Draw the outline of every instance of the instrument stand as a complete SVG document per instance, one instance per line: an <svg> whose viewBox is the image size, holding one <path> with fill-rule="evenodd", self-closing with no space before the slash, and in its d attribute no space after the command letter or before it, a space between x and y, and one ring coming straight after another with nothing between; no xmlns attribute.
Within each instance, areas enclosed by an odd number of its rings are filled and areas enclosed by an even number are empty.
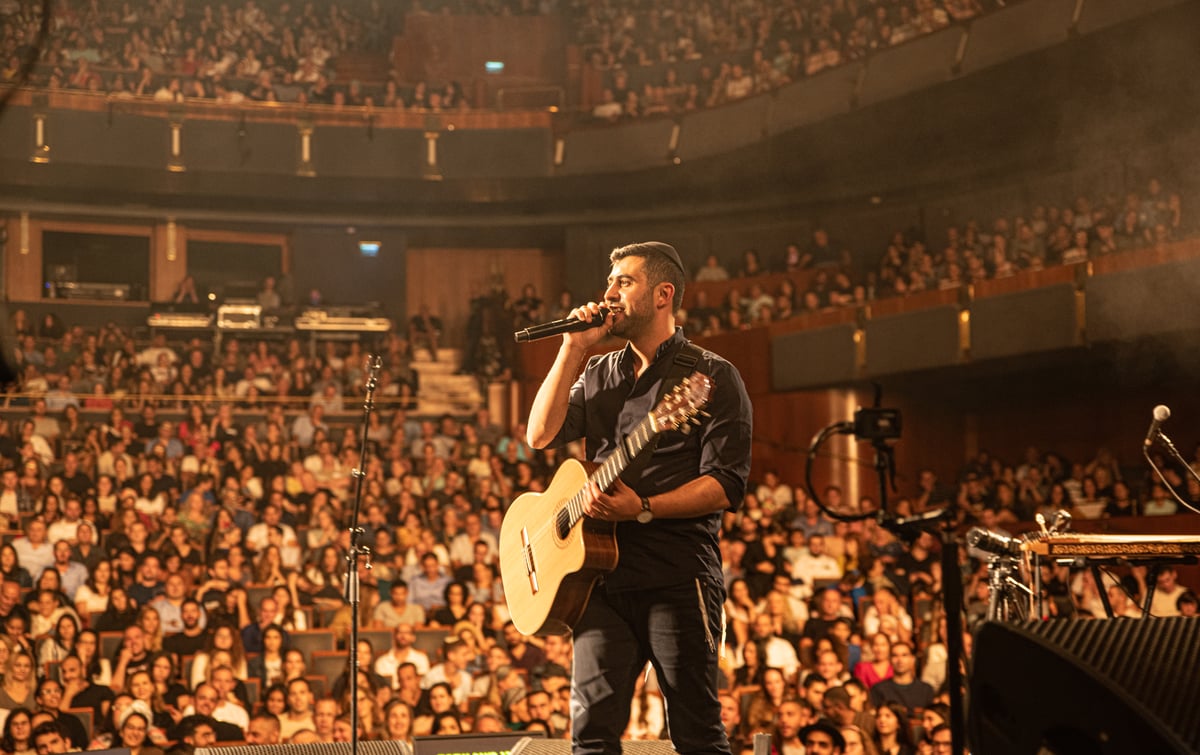
<svg viewBox="0 0 1200 755"><path fill-rule="evenodd" d="M947 623L947 673L950 701L950 721L953 751L957 753L964 752L966 747L964 683L962 662L965 658L963 616L964 604L962 582L958 562L959 545L952 522L947 522L941 527L942 543L942 572L943 602Z"/></svg>
<svg viewBox="0 0 1200 755"><path fill-rule="evenodd" d="M383 358L371 355L368 359L368 372L358 467L351 472L356 484L352 517L349 529L350 545L346 556L347 566L344 594L350 609L351 628L349 642L349 680L351 731L351 755L358 755L360 720L358 710L358 640L361 608L360 593L359 560L365 557L367 570L372 569L370 548L359 543L365 529L359 525L359 517L366 473L368 442L369 418L374 406L374 395Z"/></svg>
<svg viewBox="0 0 1200 755"><path fill-rule="evenodd" d="M1103 580L1103 574L1098 563L1092 563L1090 566L1090 571L1107 618L1114 618L1114 612L1108 596L1107 589ZM1149 602L1147 602L1147 613L1149 608ZM1148 596L1152 599L1152 593Z"/></svg>
<svg viewBox="0 0 1200 755"><path fill-rule="evenodd" d="M987 620L994 621L1026 620L1028 612L1026 606L1032 593L1015 575L1019 575L1020 567L1019 561L1010 556L992 555L988 561L989 601L987 612Z"/></svg>

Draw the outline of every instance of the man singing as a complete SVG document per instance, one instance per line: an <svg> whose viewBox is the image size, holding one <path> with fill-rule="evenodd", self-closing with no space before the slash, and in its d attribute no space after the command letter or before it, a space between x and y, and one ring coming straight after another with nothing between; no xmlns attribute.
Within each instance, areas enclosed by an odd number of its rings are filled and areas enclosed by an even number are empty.
<svg viewBox="0 0 1200 755"><path fill-rule="evenodd" d="M726 359L688 344L673 317L682 302L686 274L675 248L661 242L645 242L614 249L603 305L608 311L602 327L564 335L556 360L534 401L528 424L528 442L539 448L585 438L590 461L601 463L657 404L666 379L695 357L694 369L712 377L714 388L699 425L689 434L667 428L635 480L618 480L605 491L592 484L583 512L595 519L615 522L620 563L599 582L574 633L574 673L571 704L574 755L621 753L619 738L627 726L636 679L650 660L668 705L668 724L673 745L680 754L731 752L721 720L717 686L724 592L718 541L722 513L740 506L750 467L751 405L740 375ZM573 379L588 350L609 334L628 340L624 348L590 359L578 380ZM571 316L589 322L602 307L593 301L572 311Z"/></svg>

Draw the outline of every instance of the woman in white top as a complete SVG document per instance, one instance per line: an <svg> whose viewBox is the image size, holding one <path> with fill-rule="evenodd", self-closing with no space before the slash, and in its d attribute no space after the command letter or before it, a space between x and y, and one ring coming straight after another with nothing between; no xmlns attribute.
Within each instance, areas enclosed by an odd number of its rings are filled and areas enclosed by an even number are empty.
<svg viewBox="0 0 1200 755"><path fill-rule="evenodd" d="M112 584L112 566L106 559L99 562L89 576L85 583L77 588L75 599L75 605L76 609L85 622L89 622L92 614L102 613L107 610Z"/></svg>
<svg viewBox="0 0 1200 755"><path fill-rule="evenodd" d="M316 526L308 530L306 535L308 550L313 553L328 545L335 545L341 533L333 514L328 508L323 507L316 512Z"/></svg>
<svg viewBox="0 0 1200 755"><path fill-rule="evenodd" d="M886 618L891 617L894 621L895 629L898 634L893 640L899 639L904 642L911 642L914 621L897 598L893 589L877 586L873 596L873 603L865 609L862 622L864 636L871 636L882 630Z"/></svg>
<svg viewBox="0 0 1200 755"><path fill-rule="evenodd" d="M155 482L154 478L149 474L143 474L138 481L138 495L133 506L138 512L151 517L161 517L166 506L166 497L162 492L155 493L153 489Z"/></svg>
<svg viewBox="0 0 1200 755"><path fill-rule="evenodd" d="M96 488L96 498L100 512L111 515L117 511L118 496L116 487L113 478L109 475L102 475L97 479Z"/></svg>
<svg viewBox="0 0 1200 755"><path fill-rule="evenodd" d="M50 636L43 640L39 647L38 658L38 667L43 667L48 663L61 661L73 653L79 630L78 622L73 615L66 613L59 617L54 630Z"/></svg>
<svg viewBox="0 0 1200 755"><path fill-rule="evenodd" d="M307 630L307 614L296 606L296 601L290 589L295 587L296 582L294 573L289 575L289 586L279 585L274 588L272 595L277 604L276 623L290 632Z"/></svg>

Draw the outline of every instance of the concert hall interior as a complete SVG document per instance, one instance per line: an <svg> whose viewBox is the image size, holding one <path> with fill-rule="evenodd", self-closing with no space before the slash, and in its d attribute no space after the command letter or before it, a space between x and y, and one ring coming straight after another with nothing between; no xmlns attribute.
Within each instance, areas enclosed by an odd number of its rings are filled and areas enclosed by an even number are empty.
<svg viewBox="0 0 1200 755"><path fill-rule="evenodd" d="M744 487L719 475L729 508L711 515L724 592L716 690L732 754L1200 752L1200 727L1168 702L1194 690L1181 668L1200 648L1185 620L1200 611L1200 416L1200 50L1197 0L228 0L0 0L0 620L0 755L115 748L152 755L234 744L397 741L407 755L474 749L508 751L521 733L548 737L527 747L571 746L573 645L570 635L525 636L505 559L535 594L550 556L500 533L515 498L542 494L591 452L582 440L550 446L538 393L585 338L592 356L625 348L637 313L614 293L628 270L612 250L658 240L659 266L686 276L674 324L688 340L727 361L745 384L750 462ZM623 740L669 740L664 688L653 669L635 688ZM614 565L630 532L665 532L678 521L645 480L640 511L617 518ZM606 304L607 338L559 323L591 301ZM1103 659L1116 645L1152 660L1141 685ZM1105 702L1062 707L1050 694L1076 678ZM714 418L696 406L674 418L706 440ZM567 539L563 508L543 533Z"/></svg>

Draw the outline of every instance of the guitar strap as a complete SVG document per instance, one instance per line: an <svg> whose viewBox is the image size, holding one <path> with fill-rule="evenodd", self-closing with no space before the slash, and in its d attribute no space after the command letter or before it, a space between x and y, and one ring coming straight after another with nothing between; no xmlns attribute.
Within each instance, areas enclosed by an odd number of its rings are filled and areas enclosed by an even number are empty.
<svg viewBox="0 0 1200 755"><path fill-rule="evenodd" d="M702 349L690 341L686 341L675 356L669 369L661 384L655 400L656 407L664 397L692 373L702 354ZM629 463L620 477L629 487L634 487L639 480L658 444L660 433L653 438L634 459Z"/></svg>

